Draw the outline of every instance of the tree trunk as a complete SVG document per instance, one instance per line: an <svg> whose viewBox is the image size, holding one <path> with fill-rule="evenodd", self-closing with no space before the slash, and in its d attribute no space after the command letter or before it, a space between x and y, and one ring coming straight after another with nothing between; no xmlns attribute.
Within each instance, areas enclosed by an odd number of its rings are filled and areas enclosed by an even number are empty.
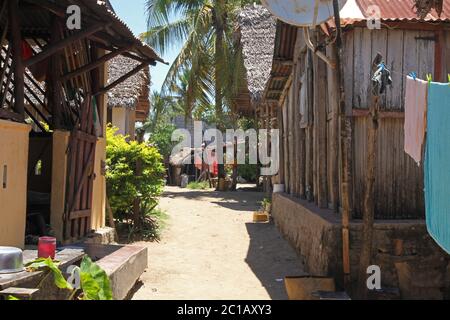
<svg viewBox="0 0 450 320"><path fill-rule="evenodd" d="M134 200L133 207L133 220L134 228L138 230L141 226L141 209L140 200L141 199L137 198ZM143 160L139 159L136 162L136 173L135 171L136 176L138 176L142 175L142 161ZM140 130L137 134L137 142L142 143L144 139L144 135L145 131L144 130Z"/></svg>
<svg viewBox="0 0 450 320"><path fill-rule="evenodd" d="M222 132L224 131L223 116L223 97L222 78L222 74L221 69L223 57L224 22L225 18L224 16L220 17L217 16L218 12L214 9L214 27L216 36L215 47L215 105L216 117L217 129ZM218 179L217 188L221 192L220 187L222 185L219 181L225 179L225 167L223 163L223 159L218 159ZM216 7L221 6L223 7L221 1L216 1L215 4Z"/></svg>

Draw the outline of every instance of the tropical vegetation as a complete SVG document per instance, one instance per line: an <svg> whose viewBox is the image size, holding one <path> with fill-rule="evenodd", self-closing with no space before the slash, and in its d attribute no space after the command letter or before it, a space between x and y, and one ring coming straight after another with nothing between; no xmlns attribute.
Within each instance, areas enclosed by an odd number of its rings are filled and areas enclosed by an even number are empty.
<svg viewBox="0 0 450 320"><path fill-rule="evenodd" d="M181 50L170 68L162 88L162 94L177 97L182 106L186 118L191 117L193 112L210 111L210 106L214 107L214 121L218 129L223 130L226 122L234 112L233 98L241 86L244 78L244 70L241 49L235 44L235 23L239 9L245 5L255 1L241 0L147 0L148 20L148 31L141 35L142 39L155 48L163 55L176 44L181 44ZM223 166L219 166L219 177L223 179L225 171Z"/></svg>

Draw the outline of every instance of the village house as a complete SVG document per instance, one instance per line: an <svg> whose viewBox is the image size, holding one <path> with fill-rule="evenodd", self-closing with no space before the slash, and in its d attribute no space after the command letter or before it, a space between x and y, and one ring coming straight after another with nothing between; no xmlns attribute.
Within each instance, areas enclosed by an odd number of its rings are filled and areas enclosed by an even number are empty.
<svg viewBox="0 0 450 320"><path fill-rule="evenodd" d="M150 101L149 97L150 87L150 72L148 67L127 79L107 93L108 101L107 123L111 124L119 129L117 133L128 136L134 141L136 133L135 128L136 122L145 122L148 118L150 107ZM112 83L123 75L131 71L135 68L139 66L139 62L130 58L118 56L109 61L108 76L108 83Z"/></svg>
<svg viewBox="0 0 450 320"><path fill-rule="evenodd" d="M61 243L72 243L105 226L105 130L109 106L119 106L135 111L127 119L144 120L148 112L148 102L149 66L163 61L150 47L142 43L117 16L108 1L57 1L5 0L0 2L0 28L2 59L0 74L3 85L0 91L0 220L0 245L24 248L26 236L38 236L51 231ZM74 3L81 8L81 30L66 29L66 8ZM129 63L114 71L112 78L108 77L107 61L122 56L136 63ZM114 91L116 87L137 74L139 87L123 85L127 94L121 102L117 97L124 92ZM133 132L132 124L119 127ZM112 90L111 97L106 94Z"/></svg>
<svg viewBox="0 0 450 320"><path fill-rule="evenodd" d="M400 288L399 295L403 298L449 298L450 256L436 244L428 234L425 224L423 166L419 166L404 151L404 98L407 73L415 72L419 78L426 79L426 74L433 74L433 81L446 82L450 67L450 31L450 8L447 1L440 17L433 11L422 21L418 20L413 1L349 0L341 12L342 38L341 70L337 71L332 66L338 56L334 19L310 31L278 21L271 73L264 92L265 101L277 101L279 105L278 122L281 131L280 152L281 166L279 174L272 182L284 184L285 192L273 194L272 214L278 227L304 259L307 270L313 276L334 276L338 284L351 292L351 286L357 282L359 262L363 245L362 222L367 173L368 135L372 120L369 110L373 101L371 97L371 76L375 57L379 54L391 73L392 83L379 98L379 108L374 191L370 196L375 206L375 218L371 264L380 266L382 288ZM380 7L380 28L369 28L371 14L369 4Z"/></svg>

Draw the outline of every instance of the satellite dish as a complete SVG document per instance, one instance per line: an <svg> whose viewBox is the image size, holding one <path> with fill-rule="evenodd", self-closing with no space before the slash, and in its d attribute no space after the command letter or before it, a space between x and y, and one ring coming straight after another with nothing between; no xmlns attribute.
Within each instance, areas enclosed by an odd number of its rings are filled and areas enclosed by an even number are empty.
<svg viewBox="0 0 450 320"><path fill-rule="evenodd" d="M334 16L333 0L262 0L263 5L275 16L279 19L289 24L302 27L315 26L325 22ZM347 0L340 0L339 4L341 10L347 1Z"/></svg>

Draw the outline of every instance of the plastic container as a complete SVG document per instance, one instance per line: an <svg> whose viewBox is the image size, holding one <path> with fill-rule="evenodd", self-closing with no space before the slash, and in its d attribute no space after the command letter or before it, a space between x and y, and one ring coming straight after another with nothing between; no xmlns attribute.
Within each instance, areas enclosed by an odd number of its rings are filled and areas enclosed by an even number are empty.
<svg viewBox="0 0 450 320"><path fill-rule="evenodd" d="M53 259L55 258L56 250L56 238L52 237L41 237L39 238L38 247L38 257L41 258L46 258L50 257Z"/></svg>

